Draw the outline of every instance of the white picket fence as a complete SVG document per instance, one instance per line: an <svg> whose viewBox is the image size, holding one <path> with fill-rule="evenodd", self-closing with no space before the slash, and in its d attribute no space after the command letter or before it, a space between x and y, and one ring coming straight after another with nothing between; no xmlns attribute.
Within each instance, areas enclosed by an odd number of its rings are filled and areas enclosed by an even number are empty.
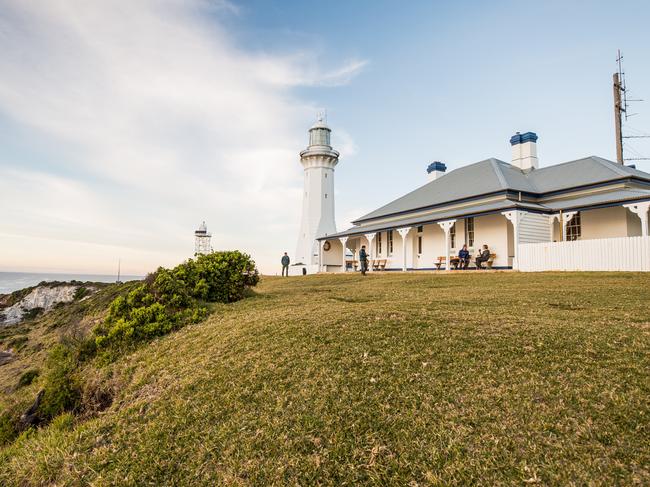
<svg viewBox="0 0 650 487"><path fill-rule="evenodd" d="M552 271L650 271L650 237L624 237L618 238L583 240L568 242L549 242L524 244L518 245L518 267L520 271L527 272Z"/></svg>

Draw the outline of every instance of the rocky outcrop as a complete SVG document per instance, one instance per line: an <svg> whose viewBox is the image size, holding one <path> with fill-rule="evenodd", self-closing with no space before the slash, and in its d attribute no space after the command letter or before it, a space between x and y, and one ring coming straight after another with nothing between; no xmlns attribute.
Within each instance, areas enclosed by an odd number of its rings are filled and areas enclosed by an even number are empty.
<svg viewBox="0 0 650 487"><path fill-rule="evenodd" d="M30 315L30 312L35 312L39 311L46 312L50 310L59 303L65 303L72 302L75 298L77 291L81 286L67 283L56 285L50 285L42 283L35 288L21 299L12 305L0 310L0 327L20 323L25 317Z"/></svg>
<svg viewBox="0 0 650 487"><path fill-rule="evenodd" d="M5 364L10 362L14 357L11 351L0 351L0 366L5 365Z"/></svg>
<svg viewBox="0 0 650 487"><path fill-rule="evenodd" d="M44 394L44 390L40 390L34 402L27 411L22 414L20 418L20 423L23 428L26 428L32 426L37 426L39 422L38 409L40 405L42 398Z"/></svg>

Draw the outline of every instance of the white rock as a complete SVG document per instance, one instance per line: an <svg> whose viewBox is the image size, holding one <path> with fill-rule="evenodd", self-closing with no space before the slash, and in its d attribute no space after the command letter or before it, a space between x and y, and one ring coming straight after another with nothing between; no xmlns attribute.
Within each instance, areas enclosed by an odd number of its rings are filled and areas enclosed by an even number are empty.
<svg viewBox="0 0 650 487"><path fill-rule="evenodd" d="M5 320L0 325L12 325L20 322L26 312L36 308L43 308L44 311L48 311L53 308L56 304L63 302L65 303L73 301L77 286L71 285L63 285L54 287L44 286L39 286L21 300L10 307L3 309L0 313L4 314Z"/></svg>

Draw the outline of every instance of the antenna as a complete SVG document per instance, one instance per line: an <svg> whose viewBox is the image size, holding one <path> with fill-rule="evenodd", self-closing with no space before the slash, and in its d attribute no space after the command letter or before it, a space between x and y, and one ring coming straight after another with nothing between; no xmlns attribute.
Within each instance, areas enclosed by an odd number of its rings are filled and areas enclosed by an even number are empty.
<svg viewBox="0 0 650 487"><path fill-rule="evenodd" d="M630 117L636 115L636 113L629 113L629 102L640 102L644 100L640 99L628 99L627 89L625 77L625 73L622 66L623 56L619 48L617 52L617 71L613 76L614 105L615 119L615 130L616 144L617 162L623 165L626 160L650 160L650 158L642 157L624 158L624 139L650 138L650 135L623 135L623 117L626 123Z"/></svg>

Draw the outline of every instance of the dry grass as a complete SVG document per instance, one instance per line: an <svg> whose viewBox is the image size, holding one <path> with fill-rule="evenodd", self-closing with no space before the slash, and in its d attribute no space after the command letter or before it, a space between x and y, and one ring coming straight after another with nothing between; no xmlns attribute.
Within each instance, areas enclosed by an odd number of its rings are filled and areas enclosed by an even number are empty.
<svg viewBox="0 0 650 487"><path fill-rule="evenodd" d="M212 318L145 346L102 371L86 370L88 377L109 377L120 387L114 404L97 418L72 424L67 419L22 439L0 453L0 484L5 485L313 485L635 485L650 484L650 376L650 278L639 274L519 274L515 273L421 274L388 273L383 275L312 276L305 278L264 278L254 297L232 305L220 305Z"/></svg>

